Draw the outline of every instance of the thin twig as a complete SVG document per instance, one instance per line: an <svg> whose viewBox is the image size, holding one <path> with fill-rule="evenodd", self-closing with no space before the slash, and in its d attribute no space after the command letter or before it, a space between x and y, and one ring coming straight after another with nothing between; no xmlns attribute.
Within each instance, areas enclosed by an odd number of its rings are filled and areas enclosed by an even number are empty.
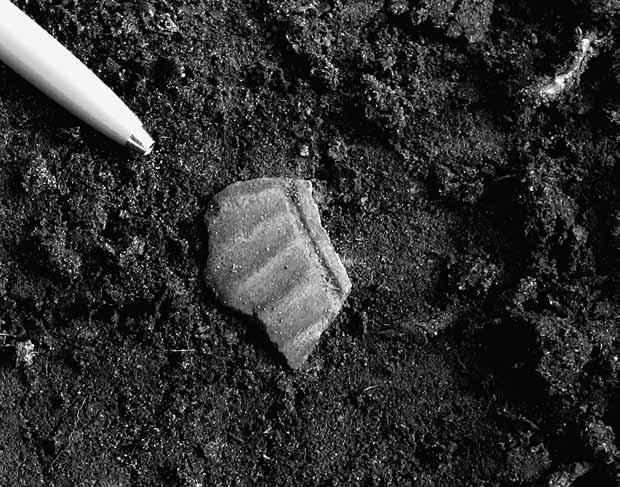
<svg viewBox="0 0 620 487"><path fill-rule="evenodd" d="M465 364L461 358L459 353L455 351L454 353L455 355L456 361L463 371L467 372L467 368Z"/></svg>
<svg viewBox="0 0 620 487"><path fill-rule="evenodd" d="M367 392L369 391L377 388L381 386L377 385L372 385L363 389L363 392Z"/></svg>
<svg viewBox="0 0 620 487"><path fill-rule="evenodd" d="M74 434L78 424L81 412L88 398L84 398L76 414L76 418L75 418L71 432L69 435L66 445L63 448L56 456L51 463L50 467L54 465L57 461L60 456L68 450L71 445Z"/></svg>

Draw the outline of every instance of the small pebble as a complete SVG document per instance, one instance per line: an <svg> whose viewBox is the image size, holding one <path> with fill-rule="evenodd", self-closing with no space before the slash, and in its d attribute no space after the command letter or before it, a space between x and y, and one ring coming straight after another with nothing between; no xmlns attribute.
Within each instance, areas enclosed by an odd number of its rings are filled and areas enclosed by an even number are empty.
<svg viewBox="0 0 620 487"><path fill-rule="evenodd" d="M33 364L35 353L34 348L34 344L29 340L24 342L17 343L15 347L16 355L16 366L29 367Z"/></svg>
<svg viewBox="0 0 620 487"><path fill-rule="evenodd" d="M351 288L351 282L321 223L317 205L312 197L312 186L309 181L281 178L263 178L233 184L214 197L206 218L209 236L207 278L221 302L231 308L258 319L263 325L269 337L285 357L292 369L301 367L325 330L338 313Z"/></svg>

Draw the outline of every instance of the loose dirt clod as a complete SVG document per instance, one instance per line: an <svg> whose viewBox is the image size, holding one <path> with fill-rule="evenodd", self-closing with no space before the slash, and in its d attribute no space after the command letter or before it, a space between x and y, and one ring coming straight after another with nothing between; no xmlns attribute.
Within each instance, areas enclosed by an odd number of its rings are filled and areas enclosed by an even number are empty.
<svg viewBox="0 0 620 487"><path fill-rule="evenodd" d="M414 25L418 25L424 22L429 22L436 27L445 30L446 37L456 38L462 35L470 43L475 43L483 40L488 29L494 8L494 0L426 0L417 3L411 11L411 17ZM405 9L401 2L392 2L389 9L392 13L400 15Z"/></svg>
<svg viewBox="0 0 620 487"><path fill-rule="evenodd" d="M317 206L313 200L311 183L303 180L266 178L236 183L228 187L213 199L207 218L209 234L209 254L207 268L207 277L219 298L224 304L245 314L255 316L264 325L269 336L286 358L291 367L298 368L303 364L324 331L338 313L351 288L347 273L321 224Z"/></svg>
<svg viewBox="0 0 620 487"><path fill-rule="evenodd" d="M15 345L16 357L16 365L24 367L30 367L33 363L35 354L34 349L34 345L29 339L28 341L19 343Z"/></svg>
<svg viewBox="0 0 620 487"><path fill-rule="evenodd" d="M593 467L587 462L582 463L576 462L566 466L561 469L553 473L549 478L545 487L571 487L575 481L589 472Z"/></svg>

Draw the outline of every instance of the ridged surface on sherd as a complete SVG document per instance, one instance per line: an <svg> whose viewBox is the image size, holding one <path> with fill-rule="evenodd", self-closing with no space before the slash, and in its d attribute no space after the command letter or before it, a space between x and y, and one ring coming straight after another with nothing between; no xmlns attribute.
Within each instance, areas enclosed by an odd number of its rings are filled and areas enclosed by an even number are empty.
<svg viewBox="0 0 620 487"><path fill-rule="evenodd" d="M298 368L303 364L326 328L338 313L351 288L350 280L321 223L318 209L312 197L312 186L309 181L279 178L263 178L232 184L214 197L206 218L209 232L209 252L207 266L207 278L222 303L234 309L257 318L264 326L270 338L286 358L291 367Z"/></svg>

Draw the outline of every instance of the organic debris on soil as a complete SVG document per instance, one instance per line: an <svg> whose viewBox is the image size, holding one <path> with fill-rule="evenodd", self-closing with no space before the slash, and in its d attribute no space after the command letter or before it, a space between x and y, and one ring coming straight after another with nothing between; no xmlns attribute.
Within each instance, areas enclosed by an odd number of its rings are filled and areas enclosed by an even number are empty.
<svg viewBox="0 0 620 487"><path fill-rule="evenodd" d="M0 66L0 486L410 485L415 486L612 486L618 483L620 266L620 175L617 169L620 126L620 8L612 1L297 0L170 2L156 0L139 2L22 0L15 2L80 57L134 109L159 143L149 158L134 157L84 126L4 67ZM217 303L203 279L208 239L202 223L210 198L232 182L259 177L309 178L319 190L322 220L354 283L351 296L302 371L291 373L263 335ZM523 92L569 70L577 69L554 103L538 103ZM579 35L605 41L579 61Z"/></svg>

